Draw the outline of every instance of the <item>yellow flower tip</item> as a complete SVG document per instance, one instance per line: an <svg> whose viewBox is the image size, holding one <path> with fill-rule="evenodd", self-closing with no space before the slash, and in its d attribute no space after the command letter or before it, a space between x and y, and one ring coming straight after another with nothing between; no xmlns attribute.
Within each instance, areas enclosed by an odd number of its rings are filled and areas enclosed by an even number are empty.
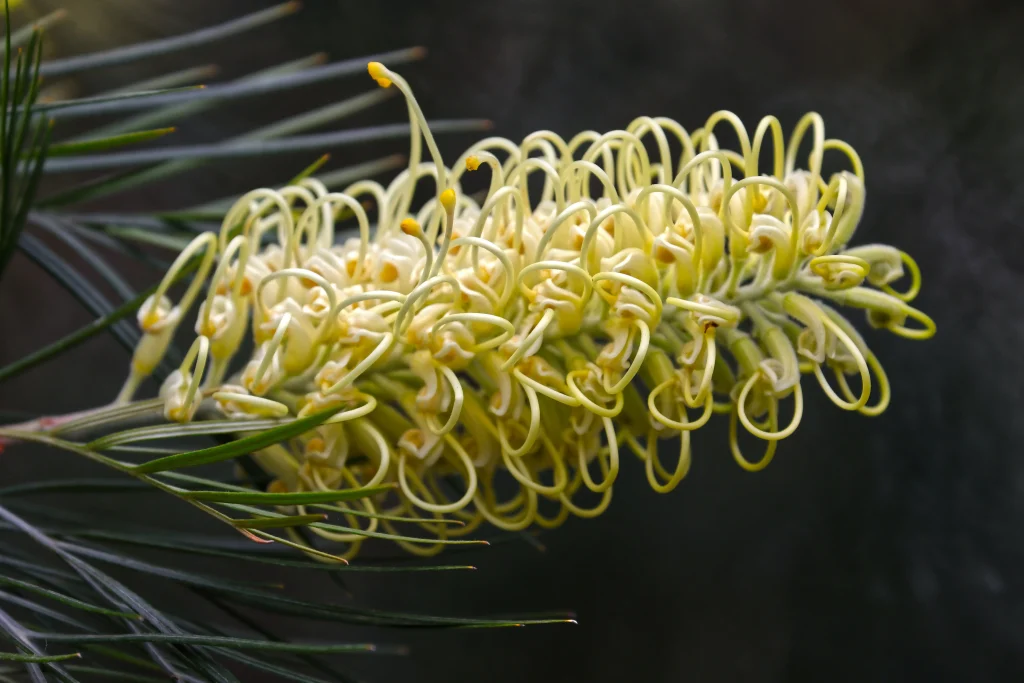
<svg viewBox="0 0 1024 683"><path fill-rule="evenodd" d="M388 261L383 264L380 273L380 281L386 283L391 283L398 279L399 273L398 269L392 262Z"/></svg>
<svg viewBox="0 0 1024 683"><path fill-rule="evenodd" d="M446 211L450 213L454 211L456 200L456 193L450 188L443 191L440 196L440 202Z"/></svg>
<svg viewBox="0 0 1024 683"><path fill-rule="evenodd" d="M422 233L422 229L419 223L414 218L407 218L401 221L400 226L402 232L408 235L416 237Z"/></svg>
<svg viewBox="0 0 1024 683"><path fill-rule="evenodd" d="M467 158L465 163L468 171L476 171L479 167L481 163L479 157L472 155Z"/></svg>
<svg viewBox="0 0 1024 683"><path fill-rule="evenodd" d="M381 62L369 62L367 68L370 75L381 87L386 88L391 86L392 82L387 76L388 71Z"/></svg>
<svg viewBox="0 0 1024 683"><path fill-rule="evenodd" d="M152 327L158 323L161 317L159 313L156 309L156 307L151 307L149 311L146 313L141 322L141 326L145 331L149 331Z"/></svg>

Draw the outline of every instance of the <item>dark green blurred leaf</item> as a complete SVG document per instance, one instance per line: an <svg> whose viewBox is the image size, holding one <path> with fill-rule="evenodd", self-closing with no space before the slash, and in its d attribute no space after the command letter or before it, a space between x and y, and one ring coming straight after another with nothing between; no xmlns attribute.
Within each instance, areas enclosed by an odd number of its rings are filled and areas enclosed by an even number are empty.
<svg viewBox="0 0 1024 683"><path fill-rule="evenodd" d="M136 634L86 634L64 633L39 633L34 636L52 642L65 642L75 644L108 643L153 643L199 645L221 648L240 649L314 654L349 653L365 653L378 651L378 647L370 643L332 644L310 644L279 642L251 639L213 636L140 633Z"/></svg>
<svg viewBox="0 0 1024 683"><path fill-rule="evenodd" d="M286 515L270 517L266 516L232 520L233 525L240 528L252 529L285 528L305 526L311 523L326 519L326 514L306 514L304 515Z"/></svg>
<svg viewBox="0 0 1024 683"><path fill-rule="evenodd" d="M112 50L47 62L42 71L43 75L51 76L62 75L107 66L119 65L145 58L188 49L246 31L279 19L296 11L300 6L298 2L287 2L268 9L259 11L215 26L209 27L179 36L146 42Z"/></svg>
<svg viewBox="0 0 1024 683"><path fill-rule="evenodd" d="M409 136L409 124L386 124L377 126L317 134L296 136L279 140L263 140L241 143L220 143L208 145L192 145L126 152L95 156L57 158L46 162L46 173L61 173L99 170L172 161L208 159L241 158L307 151L317 151L348 145ZM429 122L431 131L435 134L475 132L487 130L492 126L491 121L476 119L458 119L454 120L438 120Z"/></svg>
<svg viewBox="0 0 1024 683"><path fill-rule="evenodd" d="M105 330L119 321L135 313L145 300L155 292L158 285L154 285L112 311L74 332L53 343L1 368L0 369L0 382L5 380L60 354ZM200 264L199 258L189 262L173 279L179 281L189 276Z"/></svg>
<svg viewBox="0 0 1024 683"><path fill-rule="evenodd" d="M154 99L172 94L194 92L202 89L202 86L184 86L186 87L167 88L156 90L126 92L83 98L40 103L36 104L36 111L45 112L57 112L56 116L60 116L60 112L70 110L76 112L87 110L92 107L115 104L130 101Z"/></svg>
<svg viewBox="0 0 1024 683"><path fill-rule="evenodd" d="M49 157L71 155L104 151L118 147L146 142L162 137L175 131L174 127L168 127L145 131L135 132L102 138L96 138L73 142L51 144L49 150Z"/></svg>
<svg viewBox="0 0 1024 683"><path fill-rule="evenodd" d="M26 663L45 663L63 661L71 659L76 659L82 656L78 653L73 653L61 655L37 655L17 654L4 652L0 652L0 661L10 661Z"/></svg>
<svg viewBox="0 0 1024 683"><path fill-rule="evenodd" d="M0 575L0 584L13 587L51 599L70 607L84 611L100 614L135 619L140 615L111 610L47 589L32 583Z"/></svg>
<svg viewBox="0 0 1024 683"><path fill-rule="evenodd" d="M317 503L327 503L357 500L389 491L394 487L390 486L341 490L279 493L267 493L255 491L244 492L236 491L185 491L180 495L186 499L225 503L235 503L261 505L309 505Z"/></svg>

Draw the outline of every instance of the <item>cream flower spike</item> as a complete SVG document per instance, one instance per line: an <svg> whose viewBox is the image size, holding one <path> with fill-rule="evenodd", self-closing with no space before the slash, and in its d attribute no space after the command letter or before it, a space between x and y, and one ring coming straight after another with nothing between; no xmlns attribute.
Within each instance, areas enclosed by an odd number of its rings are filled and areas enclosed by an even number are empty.
<svg viewBox="0 0 1024 683"><path fill-rule="evenodd" d="M892 391L881 363L846 316L846 309L863 309L869 325L913 340L933 336L935 323L911 304L921 289L921 271L909 254L889 245L851 246L868 195L863 164L849 144L826 138L821 116L808 113L787 140L779 120L765 116L750 133L731 112L717 112L692 132L668 118L639 117L619 131L584 131L567 141L550 131L534 132L519 143L496 137L483 139L446 167L408 82L381 64L371 63L367 70L381 87L398 87L407 101L411 132L409 165L387 188L367 179L335 194L311 178L296 187L258 189L242 197L227 214L220 234L199 236L182 254L138 317L144 333L122 396L126 401L160 358L217 261L196 320L197 341L161 390L168 420L190 421L205 397L229 420L292 419L339 407L326 425L253 455L275 479L274 491L395 485L392 493L364 500L387 530L396 519L415 524L433 538L399 542L413 553L432 554L484 522L508 530L558 526L570 516L593 517L608 509L625 450L640 458L652 489L665 494L681 484L697 458L729 454L747 471L764 469L806 417L804 391L816 384L839 408L872 417L887 409ZM695 457L690 439L718 413L728 416L728 443ZM487 173L488 191L480 203L460 192L459 179L471 171ZM176 306L166 293L182 269L198 261L196 276ZM364 535L318 530L319 535L358 553ZM846 170L822 177L825 153L846 158ZM731 126L739 149L723 149L715 134ZM375 233L359 200L369 196L377 207ZM351 230L335 216L343 206L353 218ZM663 451L677 452L671 465L662 462ZM447 514L466 525L449 528ZM527 189L543 180L539 196Z"/></svg>

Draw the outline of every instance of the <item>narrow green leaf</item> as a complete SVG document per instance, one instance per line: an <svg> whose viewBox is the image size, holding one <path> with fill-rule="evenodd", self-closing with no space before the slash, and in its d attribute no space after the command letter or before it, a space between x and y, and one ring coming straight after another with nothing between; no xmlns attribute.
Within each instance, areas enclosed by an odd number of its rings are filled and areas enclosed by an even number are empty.
<svg viewBox="0 0 1024 683"><path fill-rule="evenodd" d="M181 633L177 627L144 600L112 577L97 569L66 549L67 544L54 541L27 521L0 505L0 517L14 525L32 540L56 554L99 594L111 602L113 606L126 610L130 609L142 615L148 625L165 633ZM193 665L198 672L209 676L216 681L230 681L237 680L201 650L185 644L181 654L189 656ZM146 645L151 658L173 677L182 678L177 669L156 647ZM75 680L60 669L57 664L47 664L66 680ZM135 633L139 633L139 625L132 620L126 620L125 625ZM5 616L0 611L0 619Z"/></svg>
<svg viewBox="0 0 1024 683"><path fill-rule="evenodd" d="M41 43L38 32L32 32L27 50L19 51L16 67L12 75L9 49L4 52L2 85L0 85L0 178L0 277L12 256L38 185L49 139L50 123L37 117L34 135L29 136L39 84L37 76L41 55ZM5 44L10 45L10 33L5 29ZM23 156L28 156L28 163L19 162Z"/></svg>
<svg viewBox="0 0 1024 683"><path fill-rule="evenodd" d="M91 645L83 648L83 649L115 660L124 662L145 669L156 671L161 671L161 668L156 664L148 660L143 659L127 653L120 649L102 645Z"/></svg>
<svg viewBox="0 0 1024 683"><path fill-rule="evenodd" d="M238 81L210 86L202 90L180 93L168 93L145 98L124 99L102 102L87 102L79 105L67 107L61 110L61 120L74 117L104 115L150 108L157 106L165 106L214 100L229 100L281 92L331 79L365 72L367 61L380 61L391 64L399 64L420 59L424 54L423 48L413 47L336 62L295 73L254 80Z"/></svg>
<svg viewBox="0 0 1024 683"><path fill-rule="evenodd" d="M267 547L247 542L237 551L223 550L228 543L226 538L212 537L198 541L192 537L181 535L86 530L73 532L76 538L109 541L162 549L188 554L194 554L225 558L243 562L253 562L278 566L330 572L355 572L386 573L448 571L459 570L475 570L471 565L416 565L407 563L391 566L357 564L353 565L331 564L309 560L288 559L278 554L272 555L267 551Z"/></svg>
<svg viewBox="0 0 1024 683"><path fill-rule="evenodd" d="M173 94L194 92L202 90L205 86L187 86L145 91L139 91L101 95L90 97L39 103L35 106L37 111L56 112L58 117L61 111L67 110L79 112L91 108L131 101L136 104L135 100L144 100L160 98ZM154 103L149 106L156 106Z"/></svg>
<svg viewBox="0 0 1024 683"><path fill-rule="evenodd" d="M67 17L67 12L61 8L38 19L31 24L27 25L11 34L11 43L12 47L18 47L24 45L31 37L36 32L41 33L55 24Z"/></svg>
<svg viewBox="0 0 1024 683"><path fill-rule="evenodd" d="M52 144L49 149L49 157L63 156L104 151L123 146L147 142L175 132L175 127L157 129L128 133L102 138L89 139L75 142Z"/></svg>
<svg viewBox="0 0 1024 683"><path fill-rule="evenodd" d="M0 575L0 584L14 587L54 600L70 607L84 611L110 616L137 619L139 615L116 611L97 606L60 593L42 587L32 583Z"/></svg>
<svg viewBox="0 0 1024 683"><path fill-rule="evenodd" d="M0 601L7 602L18 606L26 610L52 620L56 622L86 631L90 630L89 626L78 620L69 617L62 613L25 598L8 593L4 591L0 591Z"/></svg>
<svg viewBox="0 0 1024 683"><path fill-rule="evenodd" d="M111 405L98 409L88 410L66 420L50 426L46 433L52 436L64 433L74 433L88 429L96 429L103 425L116 424L123 424L128 421L145 417L155 417L163 412L164 400L157 397L150 399L138 400L123 404Z"/></svg>
<svg viewBox="0 0 1024 683"><path fill-rule="evenodd" d="M149 440L239 433L269 429L289 422L285 419L267 419L254 420L207 420L183 424L161 424L124 430L104 436L85 445L85 449L97 451L107 450L110 446Z"/></svg>
<svg viewBox="0 0 1024 683"><path fill-rule="evenodd" d="M302 434L319 425L342 410L344 406L339 405L307 417L294 420L264 432L227 443L208 448L155 459L129 469L135 474L147 474L169 470L208 464L230 459L256 451Z"/></svg>
<svg viewBox="0 0 1024 683"><path fill-rule="evenodd" d="M10 203L13 181L12 174L18 166L12 159L14 152L14 135L9 133L11 109L10 105L12 84L10 76L11 37L9 16L5 14L5 29L4 36L5 48L3 54L3 71L0 77L0 273L2 273L7 259L13 248L16 224L12 224ZM8 0L4 0L6 10ZM37 33L33 32L31 36L35 37Z"/></svg>
<svg viewBox="0 0 1024 683"><path fill-rule="evenodd" d="M196 593L247 628L269 640L282 641L271 630L257 620L245 615L223 600L207 591L195 590ZM280 668L262 659L241 653L235 650L225 650L226 655L237 661L242 661L259 670L280 674ZM337 683L355 683L346 677L338 677L332 667L326 666L316 656L302 654L294 656L308 666L328 675ZM179 620L189 631L221 636L230 635L222 629L215 627L204 628L198 625ZM319 679L285 674L281 680L291 680L303 683L328 683Z"/></svg>
<svg viewBox="0 0 1024 683"><path fill-rule="evenodd" d="M126 681L130 683L167 683L167 677L160 678L129 672L118 671L113 669L76 665L68 665L66 668L70 671L83 674L89 674L97 678L95 680L103 680Z"/></svg>
<svg viewBox="0 0 1024 683"><path fill-rule="evenodd" d="M293 667L278 666L260 659L247 655L237 650L224 650L223 656L256 669L277 675L280 680L293 681L297 683L333 683L326 680L309 676L295 671Z"/></svg>
<svg viewBox="0 0 1024 683"><path fill-rule="evenodd" d="M236 519L232 520L232 525L240 528L253 529L283 528L305 526L313 522L323 521L327 516L324 514L307 514L303 515L286 515L270 517L256 517L245 519Z"/></svg>
<svg viewBox="0 0 1024 683"><path fill-rule="evenodd" d="M71 223L50 214L31 213L30 220L34 223L41 226L72 249L99 274L121 299L130 299L135 296L136 292L121 276L114 267L109 264L88 244L78 237L75 230L71 229Z"/></svg>
<svg viewBox="0 0 1024 683"><path fill-rule="evenodd" d="M147 244L176 252L182 251L192 240L192 235L177 235L154 233L146 229L116 226L104 227L104 232L120 240L127 240Z"/></svg>
<svg viewBox="0 0 1024 683"><path fill-rule="evenodd" d="M0 609L0 635L4 636L4 640L12 641L23 653L3 653L6 659L21 659L18 655L28 655L35 658L25 665L34 683L45 683L47 679L43 674L40 667L41 664L52 670L61 680L77 683L54 659L45 660L46 654L33 642L29 631L20 625L18 621Z"/></svg>
<svg viewBox="0 0 1024 683"><path fill-rule="evenodd" d="M242 638L185 634L181 635L144 633L138 634L87 634L65 633L35 633L35 638L52 642L64 642L83 645L94 643L153 643L195 645L220 648L245 649L294 653L322 654L375 652L379 648L371 643L301 644Z"/></svg>
<svg viewBox="0 0 1024 683"><path fill-rule="evenodd" d="M52 277L93 315L107 315L115 310L114 306L96 286L33 234L22 234L18 243L25 254ZM110 327L111 334L129 353L133 352L141 336L138 330L125 323L119 323Z"/></svg>
<svg viewBox="0 0 1024 683"><path fill-rule="evenodd" d="M59 580L68 581L76 581L79 579L74 575L69 573L46 565L5 555L0 555L0 565L15 567L15 568L37 577L44 576ZM5 548L5 552L9 552L9 549Z"/></svg>
<svg viewBox="0 0 1024 683"><path fill-rule="evenodd" d="M61 655L41 655L19 654L4 652L0 652L0 661L11 661L25 663L45 663L63 661L71 659L76 659L81 657L81 653L73 653Z"/></svg>
<svg viewBox="0 0 1024 683"><path fill-rule="evenodd" d="M353 182L378 175L406 165L408 158L400 153L372 161L333 170L319 176L318 180L330 189L340 188Z"/></svg>
<svg viewBox="0 0 1024 683"><path fill-rule="evenodd" d="M287 493L267 493L255 491L248 492L203 490L199 491L188 491L182 490L181 497L187 499L223 503L234 503L260 505L308 505L316 503L327 503L357 500L393 490L392 485L368 488ZM319 519L323 519L323 515L313 515Z"/></svg>
<svg viewBox="0 0 1024 683"><path fill-rule="evenodd" d="M297 185L314 174L330 160L330 154L324 154L311 164L303 169L300 173L292 178L287 184L290 185Z"/></svg>
<svg viewBox="0 0 1024 683"><path fill-rule="evenodd" d="M162 107L153 111L145 112L92 129L80 138L100 137L156 127L161 127L169 123L177 123L186 118L205 111L220 103L215 100L202 100L202 101ZM303 70L325 62L326 57L322 52L316 54L293 60L251 73L231 82L242 82L263 79Z"/></svg>
<svg viewBox="0 0 1024 683"><path fill-rule="evenodd" d="M130 46L48 62L43 70L44 75L51 76L61 75L108 66L119 65L145 58L193 48L217 40L255 28L286 16L299 9L299 3L292 1L274 7L249 14L222 24L205 28L178 36L140 43Z"/></svg>
<svg viewBox="0 0 1024 683"><path fill-rule="evenodd" d="M409 536L372 531L358 528L320 522L309 524L318 529L362 536L369 538L374 538L390 540L403 540L408 542L426 544L463 545L489 545L487 541L470 539L444 539ZM232 503L223 503L224 507L235 510L268 517L283 516L283 513L277 513L245 505Z"/></svg>
<svg viewBox="0 0 1024 683"><path fill-rule="evenodd" d="M410 129L408 124L387 124L356 129L317 134L295 136L279 140L262 140L243 143L192 145L91 156L68 157L46 160L46 173L63 173L100 170L181 160L263 157L267 155L319 150L388 139L408 137ZM437 120L429 122L431 130L434 134L475 132L489 130L493 124L489 120L473 119Z"/></svg>
<svg viewBox="0 0 1024 683"><path fill-rule="evenodd" d="M166 164L159 167L124 172L83 183L36 202L40 206L61 206L89 200L112 194L173 175L177 170L165 168ZM164 107L114 122L92 130L75 140L102 137L167 125L203 112L221 103L221 100L204 99ZM276 65L240 78L231 83L242 83L266 80L304 70L324 62L326 58L322 52Z"/></svg>
<svg viewBox="0 0 1024 683"><path fill-rule="evenodd" d="M64 493L104 493L154 491L153 487L141 481L133 479L105 478L81 478L79 479L67 479L32 481L10 486L0 489L0 499L27 495L59 492Z"/></svg>
<svg viewBox="0 0 1024 683"><path fill-rule="evenodd" d="M155 284L131 300L126 302L106 315L55 342L1 368L0 369L0 382L31 368L74 347L136 312L149 296L155 292L158 286ZM174 281L179 281L190 275L198 266L201 260L193 259L175 276Z"/></svg>
<svg viewBox="0 0 1024 683"><path fill-rule="evenodd" d="M232 491L249 494L254 490L250 487L235 485L227 482L175 472L165 472L157 475L159 477L207 487L213 487L222 491ZM382 514L321 503L307 503L316 508L339 512L351 515L392 521L412 523L419 523L423 521L421 518ZM466 524L458 520L448 519L432 519L431 523L447 525L463 526ZM370 491L374 489L354 489L353 491ZM243 501L238 500L228 501L238 503ZM388 486L386 484L382 489L387 490ZM296 495L289 493L284 495Z"/></svg>
<svg viewBox="0 0 1024 683"><path fill-rule="evenodd" d="M120 94L132 92L155 90L190 85L198 85L198 81L204 81L216 76L218 69L216 65L210 64L191 67L141 81L108 91L106 94Z"/></svg>
<svg viewBox="0 0 1024 683"><path fill-rule="evenodd" d="M234 580L230 581L145 562L123 554L115 554L91 547L60 541L59 546L78 556L92 557L101 561L201 588L209 589L268 611L286 613L320 619L352 623L403 626L468 627L496 627L556 623L565 623L571 620L564 617L553 619L533 619L529 618L503 619L440 617L426 615L406 614L319 602L315 603L292 599Z"/></svg>

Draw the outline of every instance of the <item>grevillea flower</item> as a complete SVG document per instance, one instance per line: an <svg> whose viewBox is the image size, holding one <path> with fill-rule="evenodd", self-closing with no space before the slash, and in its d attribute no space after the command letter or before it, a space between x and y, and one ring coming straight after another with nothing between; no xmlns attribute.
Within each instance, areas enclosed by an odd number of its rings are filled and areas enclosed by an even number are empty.
<svg viewBox="0 0 1024 683"><path fill-rule="evenodd" d="M655 491L670 492L687 475L691 462L691 434L718 412L729 417L729 449L741 468L759 471L772 460L779 442L795 432L804 416L803 376L810 374L837 407L871 416L885 411L891 392L883 367L839 308L865 310L868 324L911 339L929 338L936 329L930 318L910 305L920 286L920 273L911 256L886 244L849 247L866 201L862 162L849 144L825 138L822 119L813 112L801 119L787 144L777 118L764 117L751 136L733 113L718 112L693 134L671 119L640 117L623 130L581 133L568 141L549 131L534 132L518 144L495 136L471 146L451 168L445 165L406 81L379 63L370 63L369 74L383 87L397 87L407 99L412 131L409 167L386 187L367 179L334 193L312 178L279 190L258 189L242 197L226 216L220 234L199 235L174 264L166 283L191 259L199 259L196 276L179 302L168 300L164 285L138 312L143 333L121 400L157 365L185 312L208 284L195 324L198 340L161 390L168 420L188 421L206 396L230 419L302 416L341 406L330 420L299 438L255 453L280 491L364 487L393 482L396 491L364 502L369 531L411 518L440 540L468 532L484 521L507 530L557 526L570 515L595 517L609 505L623 452L638 456ZM461 191L465 172L488 172L491 186L480 205ZM239 372L227 377L247 330L256 350ZM846 157L850 169L822 177L823 156L833 150ZM335 223L343 212L358 223L358 237L337 241ZM740 149L721 149L713 131L731 125ZM364 535L314 531L357 550ZM414 209L416 191L424 180L437 190L429 201ZM740 428L765 444L755 458L740 440ZM661 442L674 442L678 455L670 467L660 461ZM538 202L527 187L535 173L544 181ZM797 168L803 138L811 141L805 169ZM368 199L376 207L375 231L363 206ZM443 524L448 513L467 522L456 529ZM412 551L431 554L443 547L406 545ZM765 144L772 148L770 167L760 164ZM911 283L902 293L891 286L906 275Z"/></svg>

